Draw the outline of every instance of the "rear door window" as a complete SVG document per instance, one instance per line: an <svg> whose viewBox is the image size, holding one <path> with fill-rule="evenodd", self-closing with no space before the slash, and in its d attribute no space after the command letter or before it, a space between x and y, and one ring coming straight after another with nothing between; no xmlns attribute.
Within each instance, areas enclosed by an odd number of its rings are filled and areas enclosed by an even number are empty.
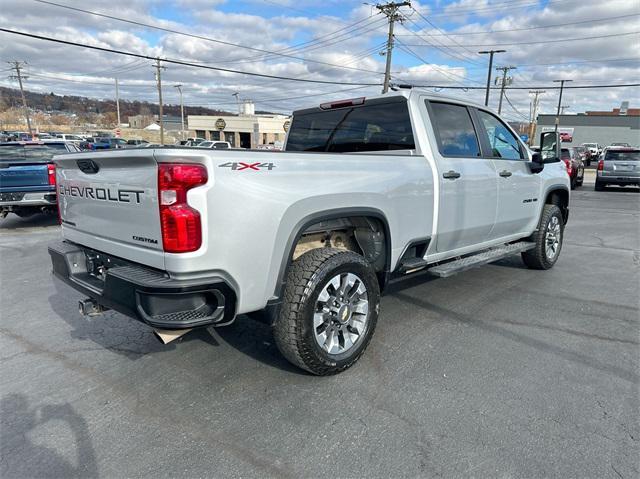
<svg viewBox="0 0 640 479"><path fill-rule="evenodd" d="M410 117L406 100L381 103L379 102L354 107L329 110L308 110L294 114L286 146L287 151L339 152L339 153L414 149L415 145Z"/></svg>
<svg viewBox="0 0 640 479"><path fill-rule="evenodd" d="M476 157L480 156L480 149L477 136L469 111L465 106L439 102L429 102L432 121L440 153L444 156L457 157Z"/></svg>

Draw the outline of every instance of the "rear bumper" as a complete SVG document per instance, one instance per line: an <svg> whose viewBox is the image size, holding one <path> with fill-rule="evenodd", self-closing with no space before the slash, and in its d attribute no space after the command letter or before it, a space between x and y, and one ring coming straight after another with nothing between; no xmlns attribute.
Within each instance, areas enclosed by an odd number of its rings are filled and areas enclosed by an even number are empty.
<svg viewBox="0 0 640 479"><path fill-rule="evenodd" d="M28 192L22 191L4 191L0 193L0 207L7 206L51 206L56 205L56 192L51 190L45 191Z"/></svg>
<svg viewBox="0 0 640 479"><path fill-rule="evenodd" d="M223 325L232 322L235 316L236 294L223 279L216 277L196 280L180 281L172 279L164 272L114 257L66 241L49 245L49 251L55 276L78 291L92 299L105 308L112 309L156 328L167 329L182 329L210 325Z"/></svg>
<svg viewBox="0 0 640 479"><path fill-rule="evenodd" d="M598 183L607 184L614 184L618 185L625 184L631 184L640 185L640 176L613 176L597 175L596 180Z"/></svg>

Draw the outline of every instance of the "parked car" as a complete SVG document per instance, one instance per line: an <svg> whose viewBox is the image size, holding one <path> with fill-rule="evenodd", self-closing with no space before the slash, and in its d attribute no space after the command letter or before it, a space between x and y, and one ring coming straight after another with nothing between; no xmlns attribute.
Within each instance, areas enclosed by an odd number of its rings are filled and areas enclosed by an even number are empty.
<svg viewBox="0 0 640 479"><path fill-rule="evenodd" d="M222 149L229 149L231 148L231 144L229 142L223 141L204 141L197 145L198 148Z"/></svg>
<svg viewBox="0 0 640 479"><path fill-rule="evenodd" d="M56 138L66 141L70 141L74 142L79 145L83 140L84 139L80 136L73 134L58 134L57 133Z"/></svg>
<svg viewBox="0 0 640 479"><path fill-rule="evenodd" d="M144 146L149 143L147 140L139 139L130 139L126 141L127 148L128 147L140 147Z"/></svg>
<svg viewBox="0 0 640 479"><path fill-rule="evenodd" d="M598 144L599 143L585 143L581 146L583 146L589 150L591 154L591 159L595 161L602 152L603 148L603 146Z"/></svg>
<svg viewBox="0 0 640 479"><path fill-rule="evenodd" d="M602 159L599 160L596 173L595 190L600 192L608 185L626 186L627 185L640 186L640 149L627 147L613 147L607 149Z"/></svg>
<svg viewBox="0 0 640 479"><path fill-rule="evenodd" d="M392 277L405 277L422 270L443 277L518 253L530 269L551 269L560 253L569 210L569 179L560 158L560 141L556 131L541 134L542 151L530 156L521 140L507 122L483 106L413 88L365 99L343 100L295 111L283 153L229 149L220 151L167 148L160 154L139 152L133 161L128 151L57 156L63 242L49 246L54 274L88 298L80 303L81 313L95 315L110 307L154 327L159 338L177 337L190 328L230 324L237 315L249 313L272 324L276 345L288 360L315 375L338 374L355 363L365 350L376 328L381 291ZM95 167L89 176L81 170L82 160L91 160ZM539 284L544 278L532 275L530 284ZM119 167L108 168L116 159Z"/></svg>
<svg viewBox="0 0 640 479"><path fill-rule="evenodd" d="M73 143L59 140L47 140L34 142L16 142L0 143L0 217L5 218L10 212L22 217L29 216L39 212L52 213L57 210L55 185L56 187L55 166L52 159L55 154L76 152L80 150Z"/></svg>
<svg viewBox="0 0 640 479"><path fill-rule="evenodd" d="M117 149L126 148L127 144L126 140L121 138L107 137L99 137L94 139L94 143L92 145L92 150Z"/></svg>
<svg viewBox="0 0 640 479"><path fill-rule="evenodd" d="M578 153L574 147L561 148L561 159L564 163L570 179L570 185L572 190L583 184L584 176L584 164Z"/></svg>
<svg viewBox="0 0 640 479"><path fill-rule="evenodd" d="M584 165L586 166L590 166L591 162L591 155L590 151L586 148L582 146L575 146L577 147L573 147L582 160Z"/></svg>

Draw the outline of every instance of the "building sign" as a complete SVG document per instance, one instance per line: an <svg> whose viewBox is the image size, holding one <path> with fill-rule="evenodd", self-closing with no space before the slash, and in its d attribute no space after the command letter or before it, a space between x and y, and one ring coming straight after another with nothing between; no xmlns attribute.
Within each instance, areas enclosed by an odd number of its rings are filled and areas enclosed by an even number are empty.
<svg viewBox="0 0 640 479"><path fill-rule="evenodd" d="M288 120L283 123L283 128L285 132L288 132L289 127L291 122Z"/></svg>
<svg viewBox="0 0 640 479"><path fill-rule="evenodd" d="M573 141L574 128L558 127L558 132L563 143L567 142L569 143ZM546 132L555 131L555 127L543 127L541 132Z"/></svg>
<svg viewBox="0 0 640 479"><path fill-rule="evenodd" d="M220 118L218 119L217 119L215 123L215 127L219 130L224 130L226 127L226 123L224 119Z"/></svg>

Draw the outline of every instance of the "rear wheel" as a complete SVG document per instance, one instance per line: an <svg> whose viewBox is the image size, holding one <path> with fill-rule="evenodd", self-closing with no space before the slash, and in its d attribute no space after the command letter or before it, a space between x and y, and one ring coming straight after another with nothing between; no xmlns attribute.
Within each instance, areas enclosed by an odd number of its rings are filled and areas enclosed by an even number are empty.
<svg viewBox="0 0 640 479"><path fill-rule="evenodd" d="M604 189L604 184L596 180L595 185L595 191L603 191Z"/></svg>
<svg viewBox="0 0 640 479"><path fill-rule="evenodd" d="M376 327L380 297L378 281L371 265L360 255L353 252L332 248L322 248L307 252L294 262L287 277L283 306L280 314L274 325L274 335L277 346L285 357L295 365L317 375L327 375L339 373L353 365L365 351Z"/></svg>
<svg viewBox="0 0 640 479"><path fill-rule="evenodd" d="M525 265L532 269L550 269L554 265L558 258L562 247L564 228L564 224L561 210L558 206L548 204L544 206L538 229L531 238L535 243L535 247L528 251L522 252L522 258Z"/></svg>

